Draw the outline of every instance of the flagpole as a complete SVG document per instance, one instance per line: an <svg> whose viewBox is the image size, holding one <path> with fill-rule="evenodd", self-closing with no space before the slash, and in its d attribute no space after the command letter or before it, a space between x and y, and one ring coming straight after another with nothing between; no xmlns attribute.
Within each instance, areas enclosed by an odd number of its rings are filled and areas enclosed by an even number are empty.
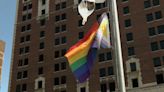
<svg viewBox="0 0 164 92"><path fill-rule="evenodd" d="M112 38L114 47L115 59L115 67L117 76L118 88L119 92L126 92L125 81L124 75L123 60L122 56L121 43L120 37L119 24L118 17L117 4L116 0L110 0L108 0L112 2L109 2L108 1L108 5L109 7L109 3L111 4L110 7L111 13L110 13L112 18L110 20L112 21L110 22L112 25L113 34Z"/></svg>

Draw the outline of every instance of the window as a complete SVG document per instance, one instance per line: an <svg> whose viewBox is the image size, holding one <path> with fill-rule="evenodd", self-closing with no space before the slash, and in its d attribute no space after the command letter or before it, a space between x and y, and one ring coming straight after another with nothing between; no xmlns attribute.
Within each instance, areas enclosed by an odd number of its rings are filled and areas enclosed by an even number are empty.
<svg viewBox="0 0 164 92"><path fill-rule="evenodd" d="M151 50L154 51L159 50L158 43L156 42L152 42L151 45Z"/></svg>
<svg viewBox="0 0 164 92"><path fill-rule="evenodd" d="M23 7L23 11L26 11L27 10L27 6L25 4Z"/></svg>
<svg viewBox="0 0 164 92"><path fill-rule="evenodd" d="M55 17L55 21L60 21L60 15L58 15Z"/></svg>
<svg viewBox="0 0 164 92"><path fill-rule="evenodd" d="M62 76L61 79L61 84L66 84L66 76Z"/></svg>
<svg viewBox="0 0 164 92"><path fill-rule="evenodd" d="M56 4L56 10L60 10L60 4Z"/></svg>
<svg viewBox="0 0 164 92"><path fill-rule="evenodd" d="M44 9L41 11L42 15L46 14L45 13L45 9Z"/></svg>
<svg viewBox="0 0 164 92"><path fill-rule="evenodd" d="M55 40L55 45L59 45L60 44L60 40L61 39L57 38Z"/></svg>
<svg viewBox="0 0 164 92"><path fill-rule="evenodd" d="M161 19L162 17L162 12L161 11L157 11L156 13L155 11L155 18L157 19Z"/></svg>
<svg viewBox="0 0 164 92"><path fill-rule="evenodd" d="M79 32L79 34L78 38L81 39L84 37L84 32Z"/></svg>
<svg viewBox="0 0 164 92"><path fill-rule="evenodd" d="M105 83L100 85L101 87L101 92L107 92L107 85Z"/></svg>
<svg viewBox="0 0 164 92"><path fill-rule="evenodd" d="M25 49L25 53L28 53L29 51L29 46L26 46Z"/></svg>
<svg viewBox="0 0 164 92"><path fill-rule="evenodd" d="M39 67L38 70L38 75L44 74L43 73L43 67Z"/></svg>
<svg viewBox="0 0 164 92"><path fill-rule="evenodd" d="M38 89L42 88L42 81L38 81Z"/></svg>
<svg viewBox="0 0 164 92"><path fill-rule="evenodd" d="M107 60L112 60L112 53L111 52L107 52L106 55Z"/></svg>
<svg viewBox="0 0 164 92"><path fill-rule="evenodd" d="M40 21L40 25L43 26L45 25L46 21L47 20L43 19L41 20Z"/></svg>
<svg viewBox="0 0 164 92"><path fill-rule="evenodd" d="M60 27L55 27L55 33L59 33L60 31Z"/></svg>
<svg viewBox="0 0 164 92"><path fill-rule="evenodd" d="M21 85L16 85L16 92L21 92Z"/></svg>
<svg viewBox="0 0 164 92"><path fill-rule="evenodd" d="M129 0L127 0L122 0L122 2L125 2Z"/></svg>
<svg viewBox="0 0 164 92"><path fill-rule="evenodd" d="M113 69L113 67L108 67L108 75L113 75L114 74Z"/></svg>
<svg viewBox="0 0 164 92"><path fill-rule="evenodd" d="M27 84L22 84L22 91L24 91L22 92L27 91Z"/></svg>
<svg viewBox="0 0 164 92"><path fill-rule="evenodd" d="M59 85L59 78L57 77L55 78L54 79L54 85Z"/></svg>
<svg viewBox="0 0 164 92"><path fill-rule="evenodd" d="M55 51L55 58L58 58L59 56L59 51Z"/></svg>
<svg viewBox="0 0 164 92"><path fill-rule="evenodd" d="M66 8L66 2L62 2L62 6L61 4L62 9L65 8Z"/></svg>
<svg viewBox="0 0 164 92"><path fill-rule="evenodd" d="M156 67L161 66L161 62L160 57L155 57L154 59L153 57L153 61L154 67Z"/></svg>
<svg viewBox="0 0 164 92"><path fill-rule="evenodd" d="M27 78L28 74L28 72L27 71L23 71L23 78Z"/></svg>
<svg viewBox="0 0 164 92"><path fill-rule="evenodd" d="M79 27L84 26L82 24L82 20L80 20L79 19L78 24Z"/></svg>
<svg viewBox="0 0 164 92"><path fill-rule="evenodd" d="M128 14L129 12L129 6L127 6L123 8L123 14Z"/></svg>
<svg viewBox="0 0 164 92"><path fill-rule="evenodd" d="M26 31L25 30L25 26L22 26L21 31L22 32Z"/></svg>
<svg viewBox="0 0 164 92"><path fill-rule="evenodd" d="M61 56L64 56L66 53L66 49L62 49L61 52Z"/></svg>
<svg viewBox="0 0 164 92"><path fill-rule="evenodd" d="M126 33L126 37L127 41L132 41L133 39L133 33Z"/></svg>
<svg viewBox="0 0 164 92"><path fill-rule="evenodd" d="M100 75L100 77L102 77L106 76L106 69L105 68L101 68L99 71Z"/></svg>
<svg viewBox="0 0 164 92"><path fill-rule="evenodd" d="M160 41L160 48L163 49L164 49L164 40Z"/></svg>
<svg viewBox="0 0 164 92"><path fill-rule="evenodd" d="M28 9L32 9L32 4L29 4L28 7Z"/></svg>
<svg viewBox="0 0 164 92"><path fill-rule="evenodd" d="M22 21L25 21L26 19L26 15L23 15L22 17Z"/></svg>
<svg viewBox="0 0 164 92"><path fill-rule="evenodd" d="M134 47L128 47L128 56L136 55L135 54L135 52Z"/></svg>
<svg viewBox="0 0 164 92"><path fill-rule="evenodd" d="M26 37L26 41L30 41L30 35L27 35Z"/></svg>
<svg viewBox="0 0 164 92"><path fill-rule="evenodd" d="M158 27L157 25L158 34L163 34L164 32L164 25L159 25Z"/></svg>
<svg viewBox="0 0 164 92"><path fill-rule="evenodd" d="M86 88L85 87L81 87L83 88L80 88L80 92L86 92Z"/></svg>
<svg viewBox="0 0 164 92"><path fill-rule="evenodd" d="M62 32L66 31L66 25L62 25L61 28L61 30Z"/></svg>
<svg viewBox="0 0 164 92"><path fill-rule="evenodd" d="M115 82L111 82L110 84L109 82L109 88L110 92L116 91L115 90Z"/></svg>
<svg viewBox="0 0 164 92"><path fill-rule="evenodd" d="M66 68L66 62L62 62L61 65L61 70L65 70Z"/></svg>
<svg viewBox="0 0 164 92"><path fill-rule="evenodd" d="M42 0L42 5L45 5L46 4L46 0Z"/></svg>
<svg viewBox="0 0 164 92"><path fill-rule="evenodd" d="M149 34L149 36L153 36L156 35L155 27L150 27L152 28L148 28Z"/></svg>
<svg viewBox="0 0 164 92"><path fill-rule="evenodd" d="M99 54L99 62L105 61L105 55L106 54L103 53Z"/></svg>
<svg viewBox="0 0 164 92"><path fill-rule="evenodd" d="M144 8L148 8L151 7L151 1L150 0L146 0L145 2L144 0Z"/></svg>
<svg viewBox="0 0 164 92"><path fill-rule="evenodd" d="M136 63L134 62L132 63L130 63L130 66L131 72L138 70L136 68Z"/></svg>
<svg viewBox="0 0 164 92"><path fill-rule="evenodd" d="M65 13L61 15L61 20L65 20L66 18L66 14Z"/></svg>
<svg viewBox="0 0 164 92"><path fill-rule="evenodd" d="M160 1L158 0L153 0L153 6L155 6L160 5Z"/></svg>
<svg viewBox="0 0 164 92"><path fill-rule="evenodd" d="M128 19L124 21L125 25L125 27L130 27L131 25L131 21L132 20Z"/></svg>
<svg viewBox="0 0 164 92"><path fill-rule="evenodd" d="M24 65L28 65L28 60L29 62L28 58L25 58L24 61Z"/></svg>
<svg viewBox="0 0 164 92"><path fill-rule="evenodd" d="M138 79L136 78L137 79L132 79L132 86L133 88L138 87Z"/></svg>
<svg viewBox="0 0 164 92"><path fill-rule="evenodd" d="M40 55L39 56L39 62L43 61L44 59L44 55L42 54Z"/></svg>
<svg viewBox="0 0 164 92"><path fill-rule="evenodd" d="M25 39L26 38L22 37L20 39L20 43L23 43Z"/></svg>
<svg viewBox="0 0 164 92"><path fill-rule="evenodd" d="M164 81L163 74L156 74L156 78L157 84L161 84L164 83Z"/></svg>
<svg viewBox="0 0 164 92"><path fill-rule="evenodd" d="M22 77L22 72L18 72L17 75L17 79L21 79Z"/></svg>
<svg viewBox="0 0 164 92"><path fill-rule="evenodd" d="M44 37L45 35L45 31L41 31L40 34L40 38Z"/></svg>
<svg viewBox="0 0 164 92"><path fill-rule="evenodd" d="M65 44L67 40L66 41L66 37L62 37L61 39L61 43L64 44Z"/></svg>
<svg viewBox="0 0 164 92"><path fill-rule="evenodd" d="M147 22L153 21L154 20L153 15L152 13L146 15Z"/></svg>
<svg viewBox="0 0 164 92"><path fill-rule="evenodd" d="M28 24L27 26L27 30L31 30L31 24Z"/></svg>
<svg viewBox="0 0 164 92"><path fill-rule="evenodd" d="M32 14L30 12L27 17L29 19L33 18L32 17Z"/></svg>
<svg viewBox="0 0 164 92"><path fill-rule="evenodd" d="M55 64L54 66L54 70L57 71L59 71L59 64Z"/></svg>
<svg viewBox="0 0 164 92"><path fill-rule="evenodd" d="M39 48L40 49L44 49L44 42L41 42Z"/></svg>
<svg viewBox="0 0 164 92"><path fill-rule="evenodd" d="M23 60L22 59L18 61L18 66L22 66L23 64Z"/></svg>

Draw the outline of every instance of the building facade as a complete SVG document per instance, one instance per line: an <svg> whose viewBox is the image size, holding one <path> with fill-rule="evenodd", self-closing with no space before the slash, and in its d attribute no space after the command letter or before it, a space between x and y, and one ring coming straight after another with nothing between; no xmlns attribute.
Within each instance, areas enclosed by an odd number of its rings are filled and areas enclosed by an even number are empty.
<svg viewBox="0 0 164 92"><path fill-rule="evenodd" d="M115 67L114 50L117 48L106 49L102 49L98 51L97 59L91 72L90 78L84 83L79 83L76 80L69 67L67 60L64 55L69 48L83 37L87 31L103 12L108 12L110 16L110 11L108 11L109 6L106 5L108 1L102 4L96 4L96 9L94 13L90 16L87 23L83 26L81 17L77 11L77 4L82 0L17 0L17 12L15 25L15 29L13 49L13 54L10 75L9 92L110 92L119 91L117 85L117 77L115 71L117 67ZM126 87L128 92L164 92L164 23L164 0L117 0L120 28L120 33L122 47L124 67L124 71L126 82Z"/></svg>
<svg viewBox="0 0 164 92"><path fill-rule="evenodd" d="M5 42L1 40L0 41L0 80L1 82L2 72L2 66L4 58L3 59L4 55L5 46Z"/></svg>

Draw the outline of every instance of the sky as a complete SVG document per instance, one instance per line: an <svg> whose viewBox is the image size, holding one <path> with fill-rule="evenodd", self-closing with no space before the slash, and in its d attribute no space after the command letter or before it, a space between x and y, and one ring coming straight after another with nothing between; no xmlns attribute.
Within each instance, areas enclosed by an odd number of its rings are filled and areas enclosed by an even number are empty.
<svg viewBox="0 0 164 92"><path fill-rule="evenodd" d="M18 0L0 0L1 1L0 4L0 12L1 10L0 15L0 40L6 41L5 42L6 44L5 49L4 60L2 70L2 76L1 85L0 92L8 92L9 75L9 73L11 60L12 46L13 39L14 25L15 21L16 5L16 1Z"/></svg>

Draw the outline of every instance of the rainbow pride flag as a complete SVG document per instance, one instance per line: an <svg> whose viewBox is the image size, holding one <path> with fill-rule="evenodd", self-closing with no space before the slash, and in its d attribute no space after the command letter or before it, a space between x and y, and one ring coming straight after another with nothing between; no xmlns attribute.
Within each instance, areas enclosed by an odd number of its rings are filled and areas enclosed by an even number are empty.
<svg viewBox="0 0 164 92"><path fill-rule="evenodd" d="M97 52L97 48L100 48L100 44L102 48L109 48L110 46L110 42L107 41L110 41L110 35L109 37L110 33L105 31L109 31L109 27L107 15L105 14L103 14L100 19L100 25L98 22L94 23L94 24L88 32L84 37L84 38L70 48L65 55L65 57L67 57L70 67L75 76L80 83L84 82L88 77L89 79L90 72L92 67L93 67Z"/></svg>

